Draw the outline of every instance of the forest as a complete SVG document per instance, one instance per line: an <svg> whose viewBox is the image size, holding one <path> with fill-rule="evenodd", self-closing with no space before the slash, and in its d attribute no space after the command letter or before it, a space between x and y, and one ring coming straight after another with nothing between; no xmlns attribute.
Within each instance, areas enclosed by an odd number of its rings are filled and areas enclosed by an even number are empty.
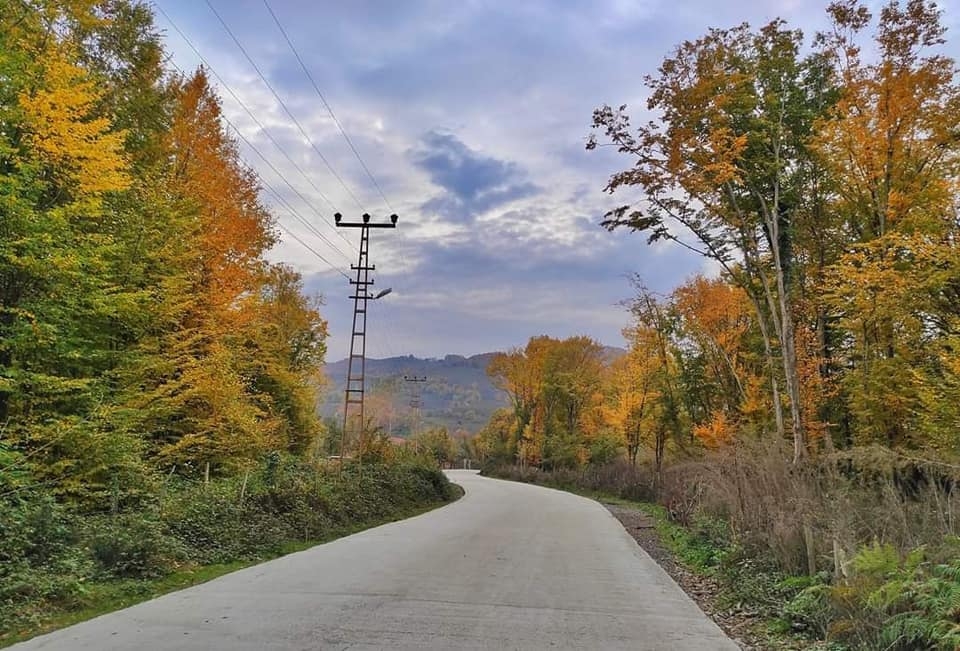
<svg viewBox="0 0 960 651"><path fill-rule="evenodd" d="M782 627L850 649L953 649L960 646L960 409L960 274L958 198L960 151L960 100L955 61L943 53L946 35L940 10L923 0L887 4L875 15L855 0L829 5L830 27L811 39L783 21L711 30L697 40L681 43L646 79L647 105L641 109L603 105L595 111L587 149L613 147L626 165L609 179L607 192L636 199L607 213L603 227L633 231L650 245L683 247L701 256L717 274L693 277L669 293L656 293L635 277L626 356L606 361L598 343L586 337L532 337L526 346L495 357L487 371L513 404L493 417L476 439L477 452L495 473L658 502L708 550L698 561L734 594Z"/></svg>
<svg viewBox="0 0 960 651"><path fill-rule="evenodd" d="M359 477L349 468L343 481L318 453L331 447L316 410L328 333L319 298L306 295L298 272L265 256L279 238L278 223L259 199L260 180L242 160L205 69L185 74L170 70L149 6L128 0L0 1L0 643L34 632L58 614L147 598L160 586L136 580L177 575L182 586L191 568L253 560L450 498L449 485L436 468L422 459L370 467Z"/></svg>

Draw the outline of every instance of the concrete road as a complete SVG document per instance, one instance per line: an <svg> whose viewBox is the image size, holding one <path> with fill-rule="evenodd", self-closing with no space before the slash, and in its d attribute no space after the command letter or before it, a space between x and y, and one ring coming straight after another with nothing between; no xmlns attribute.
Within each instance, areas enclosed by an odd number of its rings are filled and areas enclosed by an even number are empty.
<svg viewBox="0 0 960 651"><path fill-rule="evenodd" d="M451 471L449 476L467 492L458 502L411 519L386 525L247 569L17 645L13 649L88 650L421 649L555 649L716 650L737 648L645 553L603 506L591 500L544 488L483 478L468 471Z"/></svg>

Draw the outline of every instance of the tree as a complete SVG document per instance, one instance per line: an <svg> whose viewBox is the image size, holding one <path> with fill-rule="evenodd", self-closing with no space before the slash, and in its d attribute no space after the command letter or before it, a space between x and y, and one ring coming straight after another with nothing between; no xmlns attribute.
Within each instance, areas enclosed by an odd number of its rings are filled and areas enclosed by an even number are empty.
<svg viewBox="0 0 960 651"><path fill-rule="evenodd" d="M110 400L104 376L115 365L123 348L107 325L133 319L138 292L117 282L112 254L116 241L106 230L111 220L109 200L129 187L131 180L123 146L124 135L99 108L105 92L80 62L77 50L67 41L49 36L46 22L62 19L74 8L51 5L24 14L0 31L0 166L0 201L4 205L0 226L0 422L13 425L7 432L29 449L29 468L62 493L93 500L108 494L112 483L129 480L139 486L144 480L137 441L103 430L103 408Z"/></svg>
<svg viewBox="0 0 960 651"><path fill-rule="evenodd" d="M651 437L656 418L656 406L659 396L656 385L659 366L659 359L654 350L644 346L632 345L627 354L613 361L608 372L608 394L602 408L605 423L613 430L624 443L630 463L635 466L640 449Z"/></svg>
<svg viewBox="0 0 960 651"><path fill-rule="evenodd" d="M793 313L791 307L795 259L792 236L796 221L803 218L799 197L810 176L810 157L805 144L814 120L823 108L823 90L810 85L819 83L819 60L799 58L802 35L776 20L753 33L746 24L727 30L713 30L696 42L684 42L660 67L659 76L646 78L651 93L647 109L658 112L662 125L652 121L634 131L622 105L617 111L606 105L594 112L594 125L622 152L637 159L632 168L612 176L606 188L611 193L623 187L640 186L647 204L638 210L626 205L610 212L603 223L610 229L622 227L649 232L650 240L669 239L719 263L729 278L746 292L755 308L770 367L770 382L778 433L784 435L779 384L781 377L789 398L795 461L805 455L806 447L796 357ZM588 149L597 147L596 138L590 137Z"/></svg>
<svg viewBox="0 0 960 651"><path fill-rule="evenodd" d="M475 438L475 445L478 455L482 462L490 461L495 464L506 464L511 463L517 459L517 429L516 416L512 409L502 408L494 411L487 423L480 429Z"/></svg>
<svg viewBox="0 0 960 651"><path fill-rule="evenodd" d="M517 432L520 436L530 423L543 381L543 367L546 349L551 345L552 340L547 337L535 337L530 339L525 349L515 349L508 352L495 354L488 365L487 373L495 387L506 393L510 398L516 419Z"/></svg>
<svg viewBox="0 0 960 651"><path fill-rule="evenodd" d="M436 427L427 429L414 436L411 440L417 450L436 461L441 467L455 459L457 452L457 445L446 429L442 427Z"/></svg>
<svg viewBox="0 0 960 651"><path fill-rule="evenodd" d="M656 411L653 438L655 473L658 488L662 481L662 470L667 443L670 439L681 446L683 441L683 416L678 381L678 368L674 348L671 342L675 325L667 303L644 286L640 280L634 278L637 294L631 305L631 311L635 320L634 326L627 331L632 348L656 361L656 367L651 380L652 388L657 393L655 407Z"/></svg>
<svg viewBox="0 0 960 651"><path fill-rule="evenodd" d="M581 465L588 457L589 439L598 433L588 431L589 419L584 418L594 396L599 394L604 363L602 345L588 337L578 336L557 341L552 340L545 352L539 410L544 441L542 460L548 467Z"/></svg>
<svg viewBox="0 0 960 651"><path fill-rule="evenodd" d="M878 56L871 63L862 60L860 38L873 19L866 7L854 1L831 4L832 30L819 36L817 45L838 71L844 90L834 108L819 121L813 146L837 181L829 208L842 217L843 236L850 244L824 271L824 299L845 335L838 353L847 369L843 386L854 421L854 441L917 446L947 423L932 424L926 417L941 410L936 406L956 400L937 391L938 400L926 401L930 387L947 385L953 344L948 343L958 312L953 287L957 287L955 256L958 218L955 199L960 160L960 93L954 81L955 63L935 49L943 42L944 28L935 4L912 0L904 4L890 3L882 9L873 38Z"/></svg>

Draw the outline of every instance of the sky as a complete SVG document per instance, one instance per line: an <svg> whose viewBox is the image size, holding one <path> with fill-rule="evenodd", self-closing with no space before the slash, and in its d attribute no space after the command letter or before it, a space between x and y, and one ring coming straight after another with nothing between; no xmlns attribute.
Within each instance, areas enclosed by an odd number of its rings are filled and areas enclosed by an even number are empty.
<svg viewBox="0 0 960 651"><path fill-rule="evenodd" d="M468 355L523 346L530 337L588 335L609 346L621 346L629 315L621 303L634 293L628 278L635 273L653 290L666 293L694 274L711 272L702 259L672 243L647 244L645 235L606 231L598 225L607 210L637 198L628 192L604 193L607 178L633 161L611 149L584 150L595 107L626 104L637 121L647 103L643 76L651 74L678 43L703 35L710 27L729 27L745 21L758 26L780 16L809 36L825 26L825 3L784 0L742 2L638 0L495 0L314 0L156 0L158 27L164 35L171 65L188 72L205 62L223 100L224 114L238 131L242 156L264 181L263 198L285 230L269 258L289 264L303 274L306 291L323 297L322 315L329 321L328 361L347 357L353 307L346 275L356 261L359 231L333 227L334 211L355 222L366 211L377 222L399 215L396 230L372 230L370 252L376 291L390 287L393 293L370 304L366 351L370 357ZM942 4L951 40L958 14L951 3Z"/></svg>

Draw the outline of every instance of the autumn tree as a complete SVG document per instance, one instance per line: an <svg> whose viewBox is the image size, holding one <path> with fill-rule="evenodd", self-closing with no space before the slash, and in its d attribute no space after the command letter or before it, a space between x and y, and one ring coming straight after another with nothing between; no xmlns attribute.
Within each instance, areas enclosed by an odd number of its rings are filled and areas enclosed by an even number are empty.
<svg viewBox="0 0 960 651"><path fill-rule="evenodd" d="M873 20L868 9L856 1L831 4L832 29L818 37L818 47L838 71L843 90L834 108L819 121L813 146L837 180L829 207L842 218L842 236L850 245L825 271L824 299L846 336L839 351L848 367L843 384L855 425L854 438L861 443L876 441L892 445L919 445L947 423L932 424L943 405L956 401L936 388L950 384L957 307L956 294L957 189L960 122L960 94L955 83L955 62L938 51L945 31L936 5L919 0L889 4L882 9L872 38L876 56L863 57L864 34Z"/></svg>
<svg viewBox="0 0 960 651"><path fill-rule="evenodd" d="M656 424L656 407L659 396L657 381L659 360L654 350L644 346L631 346L627 354L617 358L610 365L607 375L607 388L601 408L605 423L623 442L631 465L636 465L639 452L650 440Z"/></svg>
<svg viewBox="0 0 960 651"><path fill-rule="evenodd" d="M488 365L487 372L495 387L506 393L510 399L520 433L529 424L534 406L541 388L545 349L549 341L548 337L537 337L530 340L525 349L515 349L508 352L495 354Z"/></svg>
<svg viewBox="0 0 960 651"><path fill-rule="evenodd" d="M550 337L533 337L524 349L515 349L506 353L497 353L491 360L487 369L487 373L495 387L506 393L510 399L515 419L518 453L525 462L538 463L542 452L542 441L544 413L541 397L546 352L552 344Z"/></svg>
<svg viewBox="0 0 960 651"><path fill-rule="evenodd" d="M480 458L497 463L511 463L517 460L517 430L516 415L512 409L502 408L495 411L487 422L476 435L474 445Z"/></svg>
<svg viewBox="0 0 960 651"><path fill-rule="evenodd" d="M593 397L599 393L604 364L603 347L596 341L584 336L578 336L551 342L545 356L540 402L544 436L544 461L549 465L569 466L581 464L586 461L590 435L595 433L586 431L584 416Z"/></svg>
<svg viewBox="0 0 960 651"><path fill-rule="evenodd" d="M734 428L763 434L769 423L770 400L761 398L765 372L755 315L746 294L742 289L723 278L708 279L698 275L677 288L670 297L671 308L678 319L674 336L679 368L682 399L695 434L705 434L715 441L732 440Z"/></svg>
<svg viewBox="0 0 960 651"><path fill-rule="evenodd" d="M116 363L125 343L116 341L113 323L136 323L137 292L119 282L113 251L116 240L107 233L111 221L110 200L131 186L123 132L115 128L110 115L101 111L104 92L90 72L82 66L77 49L68 40L50 37L52 23L72 17L73 8L48 6L39 11L21 9L19 19L0 28L0 165L0 199L4 218L0 222L0 419L29 452L32 470L46 481L56 482L63 494L104 494L121 473L135 483L142 474L136 440L113 441L100 430L104 406L111 402L102 378Z"/></svg>
<svg viewBox="0 0 960 651"><path fill-rule="evenodd" d="M656 365L651 382L657 394L655 406L656 412L652 440L655 472L658 485L661 481L667 443L672 440L678 445L683 445L685 416L682 406L676 350L673 341L677 323L668 301L645 287L640 279L634 278L637 294L630 306L635 323L628 328L626 333L633 349L655 360Z"/></svg>
<svg viewBox="0 0 960 651"><path fill-rule="evenodd" d="M769 382L779 434L786 432L781 416L781 381L787 393L795 460L803 456L806 449L795 348L795 322L791 304L796 258L792 236L795 222L808 214L801 197L812 176L807 142L815 119L824 111L828 89L824 87L819 59L799 57L802 35L776 20L754 32L746 24L727 30L714 29L697 41L685 42L660 66L659 75L646 78L650 93L648 108L659 118L634 129L623 106L616 110L606 105L594 112L594 125L619 151L636 159L632 167L611 177L607 191L639 185L646 203L641 207L624 206L609 212L603 224L611 229L623 227L648 233L650 241L670 239L718 263L730 279L747 293L755 309L770 367ZM598 146L592 137L587 148Z"/></svg>
<svg viewBox="0 0 960 651"><path fill-rule="evenodd" d="M125 0L40 2L0 2L0 204L0 416L6 453L58 495L90 508L120 508L148 495L159 459L185 473L208 461L226 471L249 463L268 450L303 451L318 434L315 401L327 330L314 301L304 296L299 274L263 259L275 240L271 218L258 199L259 188L224 129L217 100L202 71L186 79L167 74L149 6Z"/></svg>
<svg viewBox="0 0 960 651"><path fill-rule="evenodd" d="M417 433L410 441L417 451L431 458L437 463L442 466L453 461L456 457L457 451L456 443L445 427L433 427Z"/></svg>

